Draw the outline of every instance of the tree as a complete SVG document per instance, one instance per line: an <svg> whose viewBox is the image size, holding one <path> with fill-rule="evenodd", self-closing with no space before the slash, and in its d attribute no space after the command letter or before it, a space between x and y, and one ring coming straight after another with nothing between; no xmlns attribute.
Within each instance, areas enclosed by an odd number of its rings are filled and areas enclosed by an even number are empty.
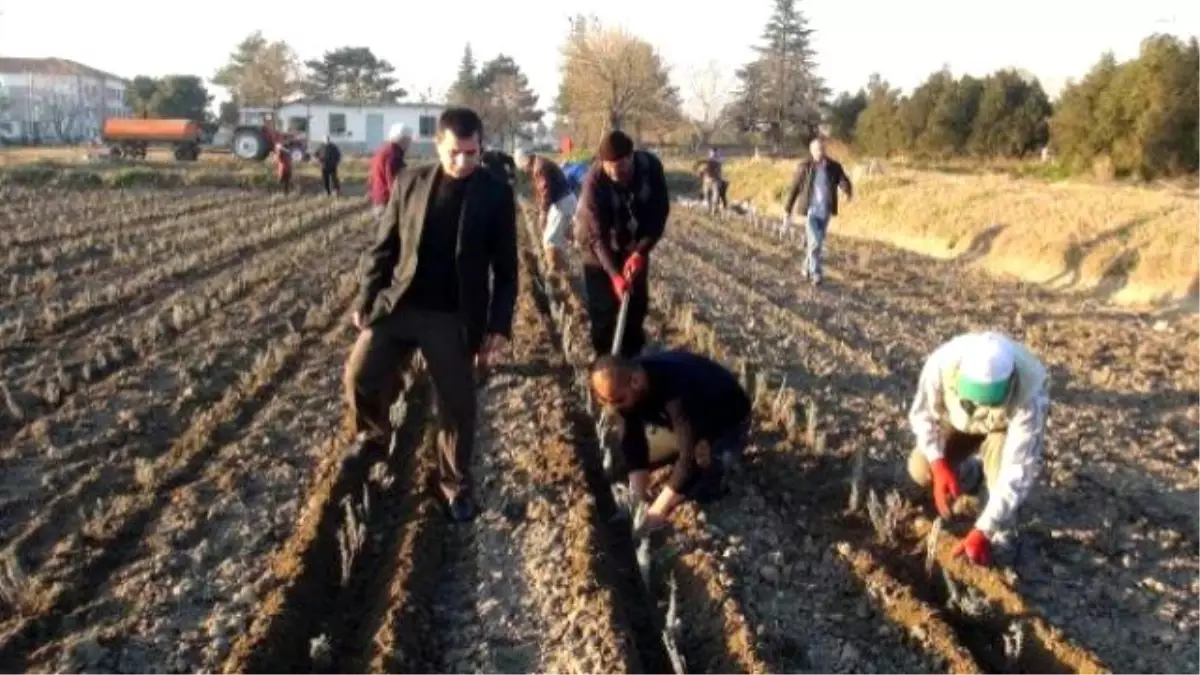
<svg viewBox="0 0 1200 675"><path fill-rule="evenodd" d="M655 118L678 111L678 91L672 86L668 70L657 50L648 42L622 29L602 26L597 19L577 17L571 20L570 32L563 49L562 77L555 108L558 114L564 116L573 132L587 138L598 138L609 129L622 129L655 122Z"/></svg>
<svg viewBox="0 0 1200 675"><path fill-rule="evenodd" d="M528 80L511 57L501 54L483 65L478 74L474 88L478 97L478 110L484 122L485 132L497 139L502 147L509 141L515 141L516 136L526 134L530 125L539 121L544 114L537 109L538 97L529 86Z"/></svg>
<svg viewBox="0 0 1200 675"><path fill-rule="evenodd" d="M212 79L213 83L230 89L232 95L244 106L261 106L278 107L291 95L300 90L302 82L299 62L292 48L285 41L269 42L260 31L256 31L237 45L227 64L217 71Z"/></svg>
<svg viewBox="0 0 1200 675"><path fill-rule="evenodd" d="M208 107L212 99L200 77L192 75L172 75L161 79L150 102L150 108L154 117L167 118L184 118L203 122L208 116Z"/></svg>
<svg viewBox="0 0 1200 675"><path fill-rule="evenodd" d="M906 147L906 137L901 116L903 101L900 91L893 88L877 74L872 74L867 86L867 104L857 118L855 128L855 141L858 148L866 154L885 157L902 150Z"/></svg>
<svg viewBox="0 0 1200 675"><path fill-rule="evenodd" d="M447 93L447 100L449 104L469 107L473 109L478 109L480 102L479 73L472 49L469 43L464 47L464 52L455 81Z"/></svg>
<svg viewBox="0 0 1200 675"><path fill-rule="evenodd" d="M151 103L159 87L159 79L141 74L134 77L125 93L125 101L135 116L142 117L151 117Z"/></svg>
<svg viewBox="0 0 1200 675"><path fill-rule="evenodd" d="M987 157L1020 157L1045 145L1048 137L1047 121L1051 113L1050 102L1039 82L1011 69L996 71L984 79L982 92L966 149L973 155Z"/></svg>
<svg viewBox="0 0 1200 675"><path fill-rule="evenodd" d="M698 143L703 146L710 144L714 135L722 124L724 112L729 102L730 81L718 62L712 59L703 66L694 70L691 75L690 99L687 104L690 122L694 130Z"/></svg>
<svg viewBox="0 0 1200 675"><path fill-rule="evenodd" d="M397 80L393 75L395 67L386 60L380 59L367 47L347 47L325 52L321 59L305 61L305 65L309 69L304 88L307 95L318 98L366 103L395 103L406 96L407 92L397 84Z"/></svg>
<svg viewBox="0 0 1200 675"><path fill-rule="evenodd" d="M957 81L946 72L934 75L939 81L934 90L932 105L928 112L924 127L916 143L916 148L922 155L944 158L960 154L965 148L983 89L981 80L966 75Z"/></svg>
<svg viewBox="0 0 1200 675"><path fill-rule="evenodd" d="M225 125L235 125L239 123L240 119L240 107L236 98L231 98L230 100L221 102L218 107L218 123Z"/></svg>
<svg viewBox="0 0 1200 675"><path fill-rule="evenodd" d="M829 117L832 136L847 143L854 143L856 136L855 131L859 116L866 108L869 100L867 90L861 89L856 93L843 92L829 105Z"/></svg>
<svg viewBox="0 0 1200 675"><path fill-rule="evenodd" d="M828 93L823 82L816 74L815 54L811 46L812 29L808 28L806 18L796 6L796 0L774 0L775 7L762 36L763 44L755 48L758 55L755 60L738 71L737 76L741 83L737 96L738 102L732 112L745 131L762 131L776 149L786 141L805 142L817 133L821 118L821 107Z"/></svg>

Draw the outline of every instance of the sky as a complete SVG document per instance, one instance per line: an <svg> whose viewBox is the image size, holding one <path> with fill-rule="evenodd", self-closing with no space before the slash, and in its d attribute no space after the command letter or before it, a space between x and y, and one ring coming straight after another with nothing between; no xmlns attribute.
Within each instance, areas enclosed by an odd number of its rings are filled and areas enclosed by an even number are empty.
<svg viewBox="0 0 1200 675"><path fill-rule="evenodd" d="M570 16L583 12L628 29L654 44L672 67L673 78L686 98L697 71L714 59L734 87L733 70L751 60L773 0L701 0L456 0L448 4L402 0L327 2L214 1L186 4L129 0L120 2L0 0L0 56L68 58L128 78L138 75L196 74L210 78L240 40L258 28L271 40L284 39L306 60L341 46L365 46L394 65L399 82L414 95L428 89L439 99L453 80L466 42L481 62L503 51L514 58L547 108L558 89L560 48ZM1002 67L1023 68L1037 75L1052 96L1068 79L1082 75L1109 49L1121 60L1136 56L1141 39L1156 31L1188 36L1200 33L1200 4L1190 0L1139 0L1135 3L1076 0L1011 0L989 4L948 0L800 0L797 5L810 21L820 74L834 91L859 89L875 71L895 86L909 90L945 64L956 74L982 75Z"/></svg>

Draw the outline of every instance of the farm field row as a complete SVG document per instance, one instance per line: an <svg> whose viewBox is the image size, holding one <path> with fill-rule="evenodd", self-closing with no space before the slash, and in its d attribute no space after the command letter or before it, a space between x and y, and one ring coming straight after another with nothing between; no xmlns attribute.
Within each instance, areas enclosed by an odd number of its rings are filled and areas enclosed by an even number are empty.
<svg viewBox="0 0 1200 675"><path fill-rule="evenodd" d="M472 465L481 513L469 526L448 523L430 485L436 472L434 397L420 358L407 367L394 444L382 457L349 457L341 407L341 368L352 338L347 317L356 287L354 266L373 229L361 200L252 199L235 192L113 194L110 213L95 192L44 203L10 187L0 197L32 217L0 221L0 239L11 243L4 274L22 280L0 300L0 463L0 664L4 670L171 671L669 672L751 672L1196 670L1197 329L1183 320L1156 330L1135 314L1081 311L1063 300L874 244L834 240L827 285L815 290L799 281L796 246L739 221L721 222L678 207L651 267L654 298L649 328L655 342L713 354L743 374L757 401L751 447L730 495L708 507L684 506L672 531L655 541L650 588L639 581L636 556L600 466L602 433L580 379L589 357L579 280L543 271L532 238L523 231L521 289L510 357L480 384L480 435ZM965 521L933 525L927 497L905 486L906 404L925 353L956 332L983 326L998 327L1031 344L1055 372L1055 407L1045 479L1028 510L1030 555L1012 574L970 568L948 554ZM80 217L106 225L90 230L68 224Z"/></svg>

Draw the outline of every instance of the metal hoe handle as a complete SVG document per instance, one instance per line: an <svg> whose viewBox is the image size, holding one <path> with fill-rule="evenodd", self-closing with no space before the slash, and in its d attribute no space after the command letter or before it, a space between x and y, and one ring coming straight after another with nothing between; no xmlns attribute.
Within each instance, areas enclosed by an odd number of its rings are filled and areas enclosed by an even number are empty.
<svg viewBox="0 0 1200 675"><path fill-rule="evenodd" d="M626 326L628 309L630 296L630 292L626 290L621 299L621 303L611 349L611 355L615 356L619 354Z"/></svg>

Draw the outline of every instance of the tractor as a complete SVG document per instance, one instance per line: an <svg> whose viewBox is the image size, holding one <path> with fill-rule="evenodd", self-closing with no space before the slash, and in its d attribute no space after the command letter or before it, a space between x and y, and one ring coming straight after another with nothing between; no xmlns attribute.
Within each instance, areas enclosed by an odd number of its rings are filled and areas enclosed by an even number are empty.
<svg viewBox="0 0 1200 675"><path fill-rule="evenodd" d="M262 161L271 153L276 144L282 143L290 152L295 163L309 160L306 135L298 133L281 132L277 114L273 111L263 111L254 117L261 117L261 124L240 124L233 132L231 146L232 153L240 159L256 161Z"/></svg>

